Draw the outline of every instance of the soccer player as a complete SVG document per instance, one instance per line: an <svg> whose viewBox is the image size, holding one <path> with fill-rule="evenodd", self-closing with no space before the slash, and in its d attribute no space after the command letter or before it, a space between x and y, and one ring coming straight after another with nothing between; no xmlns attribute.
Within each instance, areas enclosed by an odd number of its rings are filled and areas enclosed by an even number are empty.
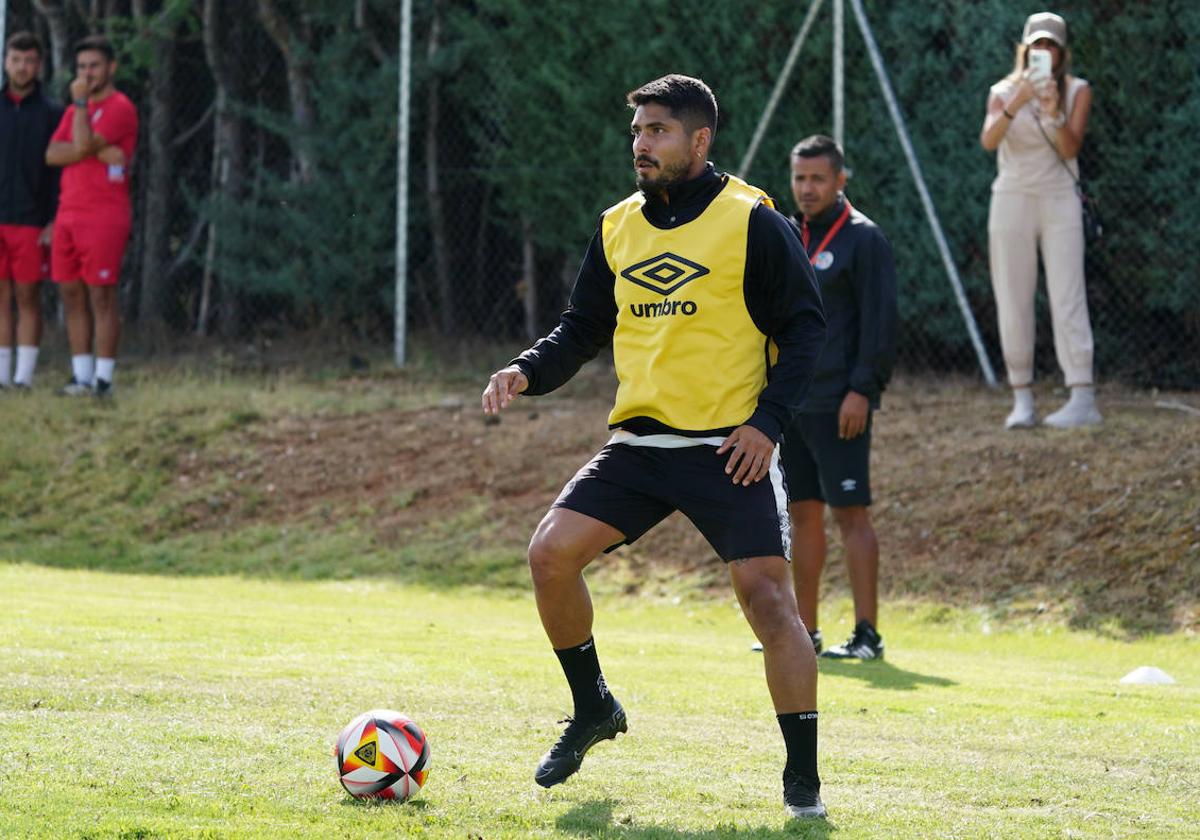
<svg viewBox="0 0 1200 840"><path fill-rule="evenodd" d="M127 172L136 147L138 117L132 102L112 85L117 66L112 46L103 36L89 36L75 45L76 77L70 84L71 106L66 110L45 154L47 164L64 168L52 247L51 272L62 296L72 357L72 376L62 394L111 396L120 329L117 280L132 222Z"/></svg>
<svg viewBox="0 0 1200 840"><path fill-rule="evenodd" d="M797 818L824 817L817 766L816 659L798 615L788 573L788 526L776 444L807 384L824 338L824 314L813 274L794 227L762 191L715 169L707 159L717 124L717 103L707 84L695 78L670 74L630 92L633 163L638 191L603 212L581 265L568 307L552 332L492 376L481 398L485 413L497 414L521 394L545 394L559 387L611 340L619 384L608 425L614 431L608 444L569 481L533 534L528 554L538 612L571 689L575 713L562 735L536 767L535 782L548 788L575 774L590 747L627 730L626 713L607 688L592 635L593 609L582 571L600 553L634 541L676 509L690 517L725 563L744 614L764 647L766 679L787 750L783 782L786 809Z"/></svg>
<svg viewBox="0 0 1200 840"><path fill-rule="evenodd" d="M5 43L4 68L7 80L0 98L0 390L12 387L27 390L33 382L42 330L40 283L44 276L44 253L50 243L58 189L57 171L46 166L43 154L63 111L44 96L39 79L44 50L39 38L30 32L16 32ZM16 370L13 374L13 349L16 344ZM13 297L16 301L17 319L13 319Z"/></svg>
<svg viewBox="0 0 1200 840"><path fill-rule="evenodd" d="M856 627L847 642L820 653L823 658L881 659L885 648L878 630L878 541L867 509L871 503L869 468L872 415L890 378L895 356L897 313L895 272L890 245L880 229L865 215L853 208L842 192L846 182L842 147L831 138L816 134L799 142L791 152L792 188L803 242L816 271L828 323L828 338L818 362L810 390L785 433L781 453L787 483L794 542L793 577L801 619L810 630L814 647L820 652L822 640L817 621L819 584L826 557L824 510L828 503L844 543L856 617Z"/></svg>

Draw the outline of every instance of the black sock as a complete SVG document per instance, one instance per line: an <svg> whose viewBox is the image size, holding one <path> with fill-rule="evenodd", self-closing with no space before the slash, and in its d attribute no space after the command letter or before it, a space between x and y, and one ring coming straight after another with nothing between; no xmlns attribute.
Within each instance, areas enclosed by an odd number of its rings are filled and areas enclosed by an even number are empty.
<svg viewBox="0 0 1200 840"><path fill-rule="evenodd" d="M818 715L816 711L780 714L777 717L785 742L787 757L784 773L785 778L799 776L819 791L820 781L817 766L817 732Z"/></svg>
<svg viewBox="0 0 1200 840"><path fill-rule="evenodd" d="M555 650L568 682L573 696L575 719L593 719L601 717L611 712L613 702L599 665L593 637L586 642L576 647Z"/></svg>

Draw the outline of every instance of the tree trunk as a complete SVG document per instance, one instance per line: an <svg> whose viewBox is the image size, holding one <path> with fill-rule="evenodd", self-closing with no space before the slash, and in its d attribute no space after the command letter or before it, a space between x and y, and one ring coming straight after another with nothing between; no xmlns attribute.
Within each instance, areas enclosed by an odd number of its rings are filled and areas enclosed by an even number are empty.
<svg viewBox="0 0 1200 840"><path fill-rule="evenodd" d="M71 56L70 33L65 5L65 0L32 0L35 9L45 21L50 35L50 51L53 67L52 89L57 90L60 85L64 85L74 76L74 68Z"/></svg>
<svg viewBox="0 0 1200 840"><path fill-rule="evenodd" d="M142 11L142 2L134 3L136 21L140 29L152 38L153 59L147 86L148 120L146 165L142 171L145 201L141 222L143 229L139 320L142 327L156 332L164 327L164 320L169 311L170 279L165 269L169 259L170 216L173 164L171 141L173 133L173 87L176 62L175 43L177 23L166 10L153 17L146 17Z"/></svg>
<svg viewBox="0 0 1200 840"><path fill-rule="evenodd" d="M196 332L200 335L206 334L210 321L217 278L216 261L218 254L219 226L216 220L223 205L241 200L243 192L245 165L245 142L242 120L233 112L232 103L236 97L238 76L230 65L229 55L240 53L236 26L228 35L220 26L228 16L225 0L204 0L202 12L202 31L206 57L217 91L214 129L211 195L216 199L209 204L216 210L209 225L204 264L200 304L197 315ZM236 334L240 321L240 294L230 278L223 278L220 290L219 332L227 337Z"/></svg>
<svg viewBox="0 0 1200 840"><path fill-rule="evenodd" d="M430 224L438 305L438 322L443 335L454 332L454 296L450 278L450 264L443 202L440 182L439 161L440 84L436 73L430 73L425 138L425 162L427 201L429 206ZM432 68L440 43L441 13L439 0L434 0L427 49L428 63Z"/></svg>
<svg viewBox="0 0 1200 840"><path fill-rule="evenodd" d="M258 0L258 14L265 30L284 57L294 128L293 136L289 137L295 166L293 174L302 184L311 181L315 174L315 164L309 147L314 120L310 78L311 74L307 56L311 46L310 39L302 38L301 33L307 33L310 28L307 16L302 13L298 22L299 32L286 15L280 13L274 0Z"/></svg>

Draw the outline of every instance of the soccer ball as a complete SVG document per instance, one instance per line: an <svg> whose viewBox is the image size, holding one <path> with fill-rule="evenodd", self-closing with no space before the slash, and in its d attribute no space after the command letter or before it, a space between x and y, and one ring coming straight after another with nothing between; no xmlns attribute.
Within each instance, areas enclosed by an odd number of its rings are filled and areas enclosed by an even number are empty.
<svg viewBox="0 0 1200 840"><path fill-rule="evenodd" d="M336 757L341 784L353 797L364 799L384 799L404 802L418 792L428 777L430 758L429 744L422 730L406 716L390 710L376 709L357 716L341 731L336 744Z"/></svg>

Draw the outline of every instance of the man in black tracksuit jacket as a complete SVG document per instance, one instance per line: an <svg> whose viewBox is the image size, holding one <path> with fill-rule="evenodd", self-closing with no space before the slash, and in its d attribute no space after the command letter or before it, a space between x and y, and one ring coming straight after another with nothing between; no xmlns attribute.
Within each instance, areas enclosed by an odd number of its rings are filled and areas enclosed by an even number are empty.
<svg viewBox="0 0 1200 840"><path fill-rule="evenodd" d="M46 98L38 80L43 49L37 37L27 32L16 32L7 40L5 52L6 83L0 95L0 389L14 385L23 389L31 386L41 333L40 293L39 282L45 274L45 249L48 245L57 204L58 172L45 164L44 156L49 140L62 116L62 109ZM13 343L17 345L16 376L12 377ZM14 325L12 315L14 295L20 320Z"/></svg>
<svg viewBox="0 0 1200 840"><path fill-rule="evenodd" d="M833 139L818 135L802 140L792 152L792 188L799 211L795 217L820 286L828 324L827 339L807 395L785 435L781 456L786 474L794 544L793 575L801 618L812 634L814 646L819 652L823 641L816 622L819 582L825 559L824 508L830 506L844 542L856 615L856 628L848 641L822 653L826 658L882 658L884 645L877 629L878 542L867 510L871 502L869 471L871 417L890 378L895 357L897 323L896 280L890 245L878 226L850 205L842 192L846 179L841 148Z"/></svg>

